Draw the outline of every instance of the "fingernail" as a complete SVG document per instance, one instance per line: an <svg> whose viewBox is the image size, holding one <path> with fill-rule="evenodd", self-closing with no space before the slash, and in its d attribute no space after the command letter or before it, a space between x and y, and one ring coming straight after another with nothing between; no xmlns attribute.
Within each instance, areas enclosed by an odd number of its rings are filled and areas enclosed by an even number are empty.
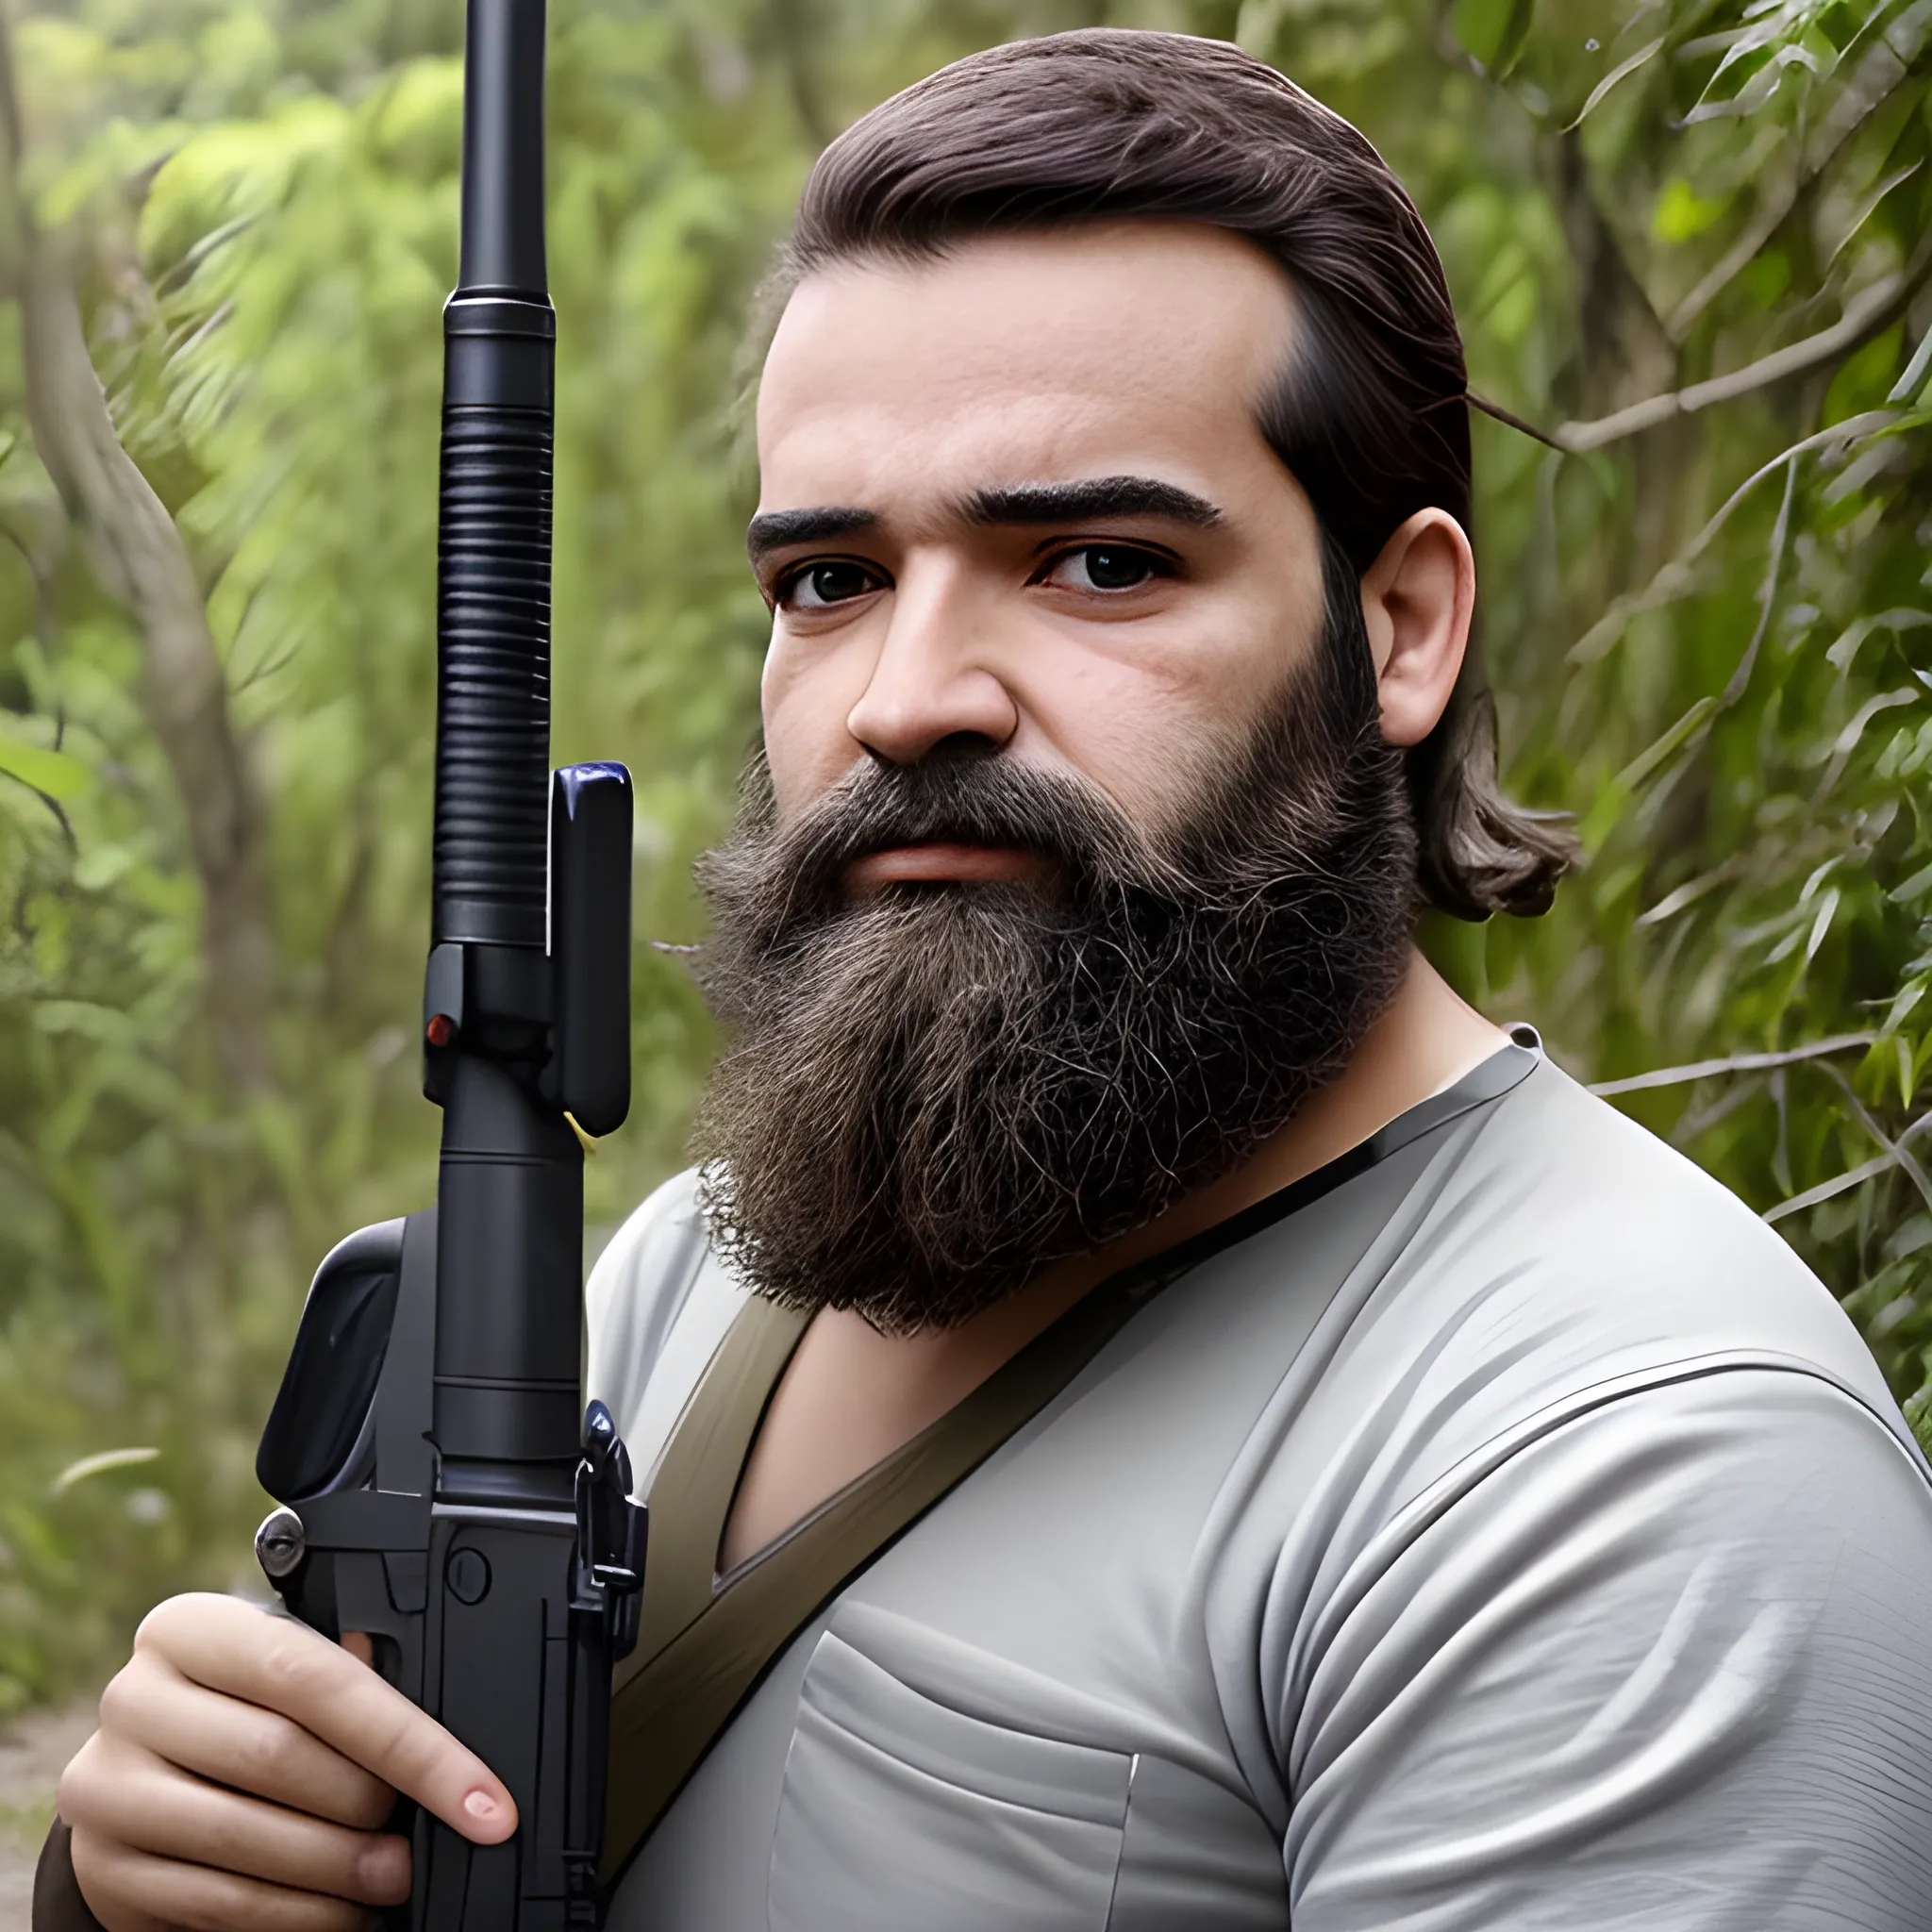
<svg viewBox="0 0 1932 1932"><path fill-rule="evenodd" d="M488 1790L478 1789L471 1790L464 1798L462 1807L466 1815L478 1824L494 1824L503 1817L503 1807Z"/></svg>

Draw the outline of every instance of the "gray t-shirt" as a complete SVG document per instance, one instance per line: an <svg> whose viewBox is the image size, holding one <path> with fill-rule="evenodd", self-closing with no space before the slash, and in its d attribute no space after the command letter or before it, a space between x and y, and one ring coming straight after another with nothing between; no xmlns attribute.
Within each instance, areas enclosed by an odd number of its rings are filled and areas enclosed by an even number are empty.
<svg viewBox="0 0 1932 1932"><path fill-rule="evenodd" d="M848 1586L784 1652L658 1824L617 1889L611 1932L1492 1932L1932 1927L1932 1482L1889 1392L1841 1310L1778 1238L1690 1164L1520 1047L1527 1076L1225 1247L1162 1291L1047 1407ZM648 1474L745 1292L708 1253L687 1175L660 1190L624 1228L591 1276L591 1378Z"/></svg>

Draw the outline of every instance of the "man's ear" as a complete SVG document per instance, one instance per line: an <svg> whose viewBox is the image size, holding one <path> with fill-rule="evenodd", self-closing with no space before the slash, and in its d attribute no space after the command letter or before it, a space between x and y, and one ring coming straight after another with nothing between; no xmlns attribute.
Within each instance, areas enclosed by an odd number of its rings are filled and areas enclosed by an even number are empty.
<svg viewBox="0 0 1932 1932"><path fill-rule="evenodd" d="M1433 508L1417 511L1395 530L1360 583L1362 608L1377 679L1382 737L1391 745L1406 747L1419 742L1435 725L1446 707L1466 650L1474 610L1474 569L1472 546L1462 527L1447 511Z"/></svg>

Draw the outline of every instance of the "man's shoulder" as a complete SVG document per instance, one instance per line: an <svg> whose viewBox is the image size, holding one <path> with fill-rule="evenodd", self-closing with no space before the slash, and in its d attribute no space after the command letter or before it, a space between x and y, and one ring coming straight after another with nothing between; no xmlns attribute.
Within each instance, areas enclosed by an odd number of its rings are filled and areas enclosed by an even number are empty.
<svg viewBox="0 0 1932 1932"><path fill-rule="evenodd" d="M1775 1508L1795 1443L1818 1454L1818 1481L1844 1489L1910 1467L1905 1488L1921 1509L1926 1467L1870 1353L1833 1296L1771 1226L1689 1160L1545 1062L1493 1106L1447 1127L1383 1231L1342 1284L1244 1443L1224 1574L1239 1588L1258 1577L1283 1629L1305 1634L1323 1623L1333 1589L1404 1570L1403 1600L1464 1548L1491 1548L1474 1530L1426 1536L1432 1524L1490 1524L1501 1540L1549 1505L1548 1472L1561 1465L1561 1509L1619 1511L1641 1492L1654 1515L1609 1524L1631 1574L1690 1519L1690 1502L1715 1470L1750 1490L1756 1523Z"/></svg>
<svg viewBox="0 0 1932 1932"><path fill-rule="evenodd" d="M1612 1285L1624 1291L1611 1305L1634 1321L1662 1320L1693 1340L1705 1325L1837 1356L1858 1340L1830 1292L1772 1225L1686 1156L1545 1060L1500 1108L1474 1144L1459 1178L1471 1209L1486 1212L1496 1225L1499 1250L1517 1261L1533 1261L1543 1287L1600 1298Z"/></svg>
<svg viewBox="0 0 1932 1932"><path fill-rule="evenodd" d="M1874 1361L1833 1295L1773 1227L1693 1162L1545 1061L1494 1108L1441 1175L1406 1246L1362 1311L1380 1341L1374 1353L1433 1359L1424 1380L1438 1391L1455 1383L1468 1393L1460 1429L1507 1428L1537 1412L1596 1401L1616 1388L1640 1388L1727 1367L1783 1368L1830 1380L1902 1436L1905 1426Z"/></svg>
<svg viewBox="0 0 1932 1932"><path fill-rule="evenodd" d="M591 1274L588 1291L594 1299L601 1292L607 1297L636 1277L638 1272L703 1239L703 1217L698 1199L699 1171L688 1167L660 1183L620 1223L599 1253Z"/></svg>
<svg viewBox="0 0 1932 1932"><path fill-rule="evenodd" d="M641 1478L651 1469L690 1392L748 1291L720 1266L712 1252L698 1195L698 1172L692 1168L665 1180L622 1224L599 1256L586 1286L589 1392L609 1406Z"/></svg>

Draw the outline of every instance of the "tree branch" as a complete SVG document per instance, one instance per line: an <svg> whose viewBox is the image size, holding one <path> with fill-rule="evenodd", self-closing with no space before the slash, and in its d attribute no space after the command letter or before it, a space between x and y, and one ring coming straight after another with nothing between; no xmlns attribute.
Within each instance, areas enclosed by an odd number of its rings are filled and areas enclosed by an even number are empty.
<svg viewBox="0 0 1932 1932"><path fill-rule="evenodd" d="M1922 243L1908 268L1874 282L1848 301L1839 323L1724 375L1646 399L1596 421L1563 425L1553 433L1556 444L1572 454L1580 454L1644 431L1669 420L1763 389L1828 360L1886 325L1906 308L1932 259L1932 248Z"/></svg>
<svg viewBox="0 0 1932 1932"><path fill-rule="evenodd" d="M27 414L36 448L84 542L98 581L135 619L143 639L143 709L168 760L185 812L192 856L203 892L205 991L217 1051L226 1074L244 1091L261 1088L271 1076L267 1024L275 951L262 855L262 817L230 715L225 682L186 544L168 511L118 440L102 386L89 356L72 262L60 238L41 233L19 183L20 121L10 26L0 15L0 212L11 229L16 295L22 319Z"/></svg>
<svg viewBox="0 0 1932 1932"><path fill-rule="evenodd" d="M1847 1109L1884 1152L1907 1176L1928 1208L1932 1208L1932 1178L1907 1149L1907 1142L1924 1120L1912 1124L1895 1141L1888 1135L1856 1092L1850 1082L1840 1070L1827 1064L1822 1069L1840 1090Z"/></svg>
<svg viewBox="0 0 1932 1932"><path fill-rule="evenodd" d="M1890 1170L1896 1164L1890 1154L1880 1156L1855 1168L1776 1204L1759 1216L1766 1224L1773 1224L1791 1214L1818 1205Z"/></svg>
<svg viewBox="0 0 1932 1932"><path fill-rule="evenodd" d="M1687 1083L1718 1075L1764 1071L1790 1066L1852 1050L1868 1048L1875 1036L1867 1032L1835 1036L1795 1048L1775 1052L1749 1053L1657 1070L1616 1080L1593 1084L1589 1091L1601 1097Z"/></svg>

